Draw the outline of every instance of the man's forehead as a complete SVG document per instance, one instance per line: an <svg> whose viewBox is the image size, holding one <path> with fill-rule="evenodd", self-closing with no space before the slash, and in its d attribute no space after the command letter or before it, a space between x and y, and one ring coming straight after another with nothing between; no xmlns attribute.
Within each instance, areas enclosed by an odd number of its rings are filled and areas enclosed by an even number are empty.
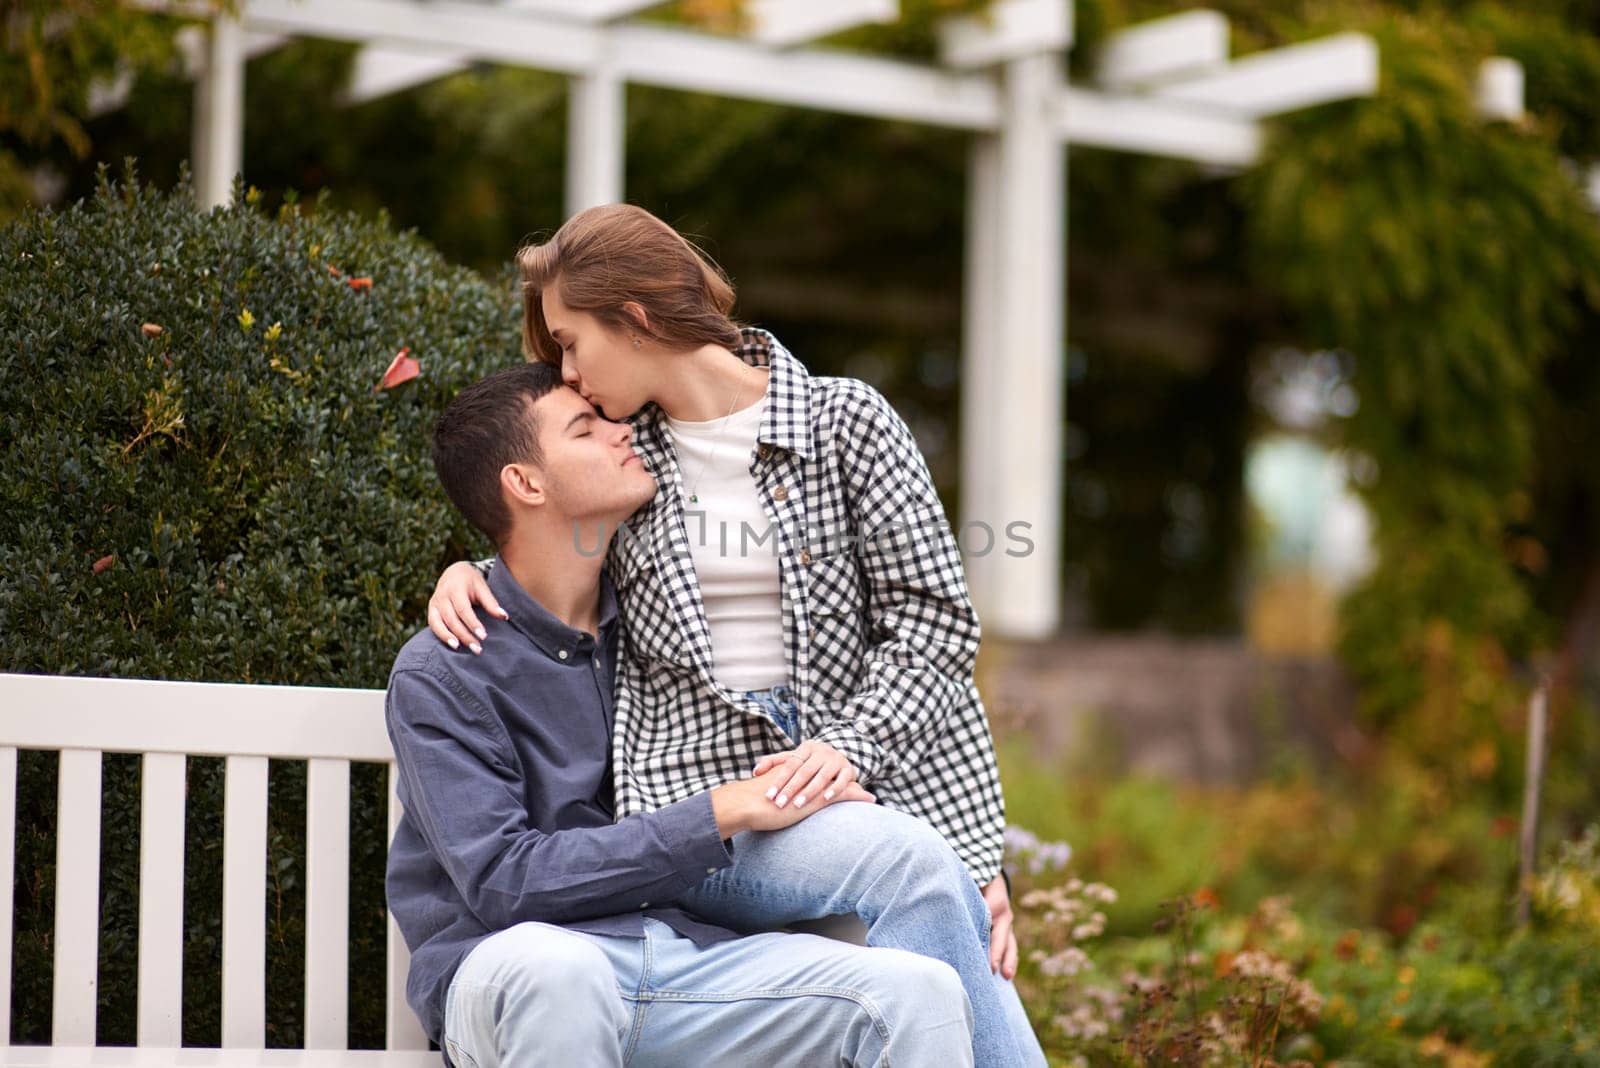
<svg viewBox="0 0 1600 1068"><path fill-rule="evenodd" d="M558 426L563 427L572 419L581 414L598 415L593 407L577 389L566 383L548 393L543 399L547 411L557 414L559 418Z"/></svg>

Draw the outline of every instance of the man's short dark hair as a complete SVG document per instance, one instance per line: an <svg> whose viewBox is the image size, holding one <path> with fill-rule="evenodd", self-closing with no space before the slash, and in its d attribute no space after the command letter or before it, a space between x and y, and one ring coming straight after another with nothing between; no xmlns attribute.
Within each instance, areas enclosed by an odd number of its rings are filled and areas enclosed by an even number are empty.
<svg viewBox="0 0 1600 1068"><path fill-rule="evenodd" d="M463 389L445 410L433 432L432 461L447 495L468 521L500 548L511 533L511 514L503 496L499 473L508 463L544 463L539 443L539 425L534 408L537 401L564 385L559 368L547 364L526 363L497 372Z"/></svg>

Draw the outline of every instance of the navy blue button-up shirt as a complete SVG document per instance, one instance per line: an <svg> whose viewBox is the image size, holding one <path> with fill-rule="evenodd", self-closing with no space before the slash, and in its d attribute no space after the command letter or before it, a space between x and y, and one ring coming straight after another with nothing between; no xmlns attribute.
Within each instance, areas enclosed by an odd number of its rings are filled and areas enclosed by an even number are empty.
<svg viewBox="0 0 1600 1068"><path fill-rule="evenodd" d="M542 921L592 933L640 936L646 915L701 943L735 936L668 904L732 858L717 828L708 790L653 812L614 821L610 767L613 679L617 642L616 601L608 580L602 578L598 638L567 626L532 598L497 558L488 583L510 620L479 615L487 634L481 655L449 649L425 628L403 646L389 678L385 716L398 767L398 796L404 811L387 857L387 902L411 953L406 997L432 1040L440 1041L446 991L459 963L482 938L523 921Z"/></svg>

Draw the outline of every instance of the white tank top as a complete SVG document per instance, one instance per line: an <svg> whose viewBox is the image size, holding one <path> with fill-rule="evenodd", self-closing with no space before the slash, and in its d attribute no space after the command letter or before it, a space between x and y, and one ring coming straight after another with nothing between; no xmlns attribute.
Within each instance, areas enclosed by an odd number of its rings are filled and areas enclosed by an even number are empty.
<svg viewBox="0 0 1600 1068"><path fill-rule="evenodd" d="M713 675L719 683L733 690L764 689L788 681L783 639L782 608L776 533L761 503L758 488L749 470L768 400L764 395L759 401L722 419L693 423L665 417L665 428L676 450L684 493L694 493L698 501L684 500L686 532L709 627L713 656Z"/></svg>

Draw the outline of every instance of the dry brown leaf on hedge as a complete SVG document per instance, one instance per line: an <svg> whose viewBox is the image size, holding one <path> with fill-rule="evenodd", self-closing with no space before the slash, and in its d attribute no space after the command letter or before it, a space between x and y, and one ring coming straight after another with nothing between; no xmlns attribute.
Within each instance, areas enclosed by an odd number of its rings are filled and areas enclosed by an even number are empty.
<svg viewBox="0 0 1600 1068"><path fill-rule="evenodd" d="M398 352L384 374L379 384L373 388L375 392L391 388L417 377L421 371L419 361L409 356L409 347L405 347Z"/></svg>

